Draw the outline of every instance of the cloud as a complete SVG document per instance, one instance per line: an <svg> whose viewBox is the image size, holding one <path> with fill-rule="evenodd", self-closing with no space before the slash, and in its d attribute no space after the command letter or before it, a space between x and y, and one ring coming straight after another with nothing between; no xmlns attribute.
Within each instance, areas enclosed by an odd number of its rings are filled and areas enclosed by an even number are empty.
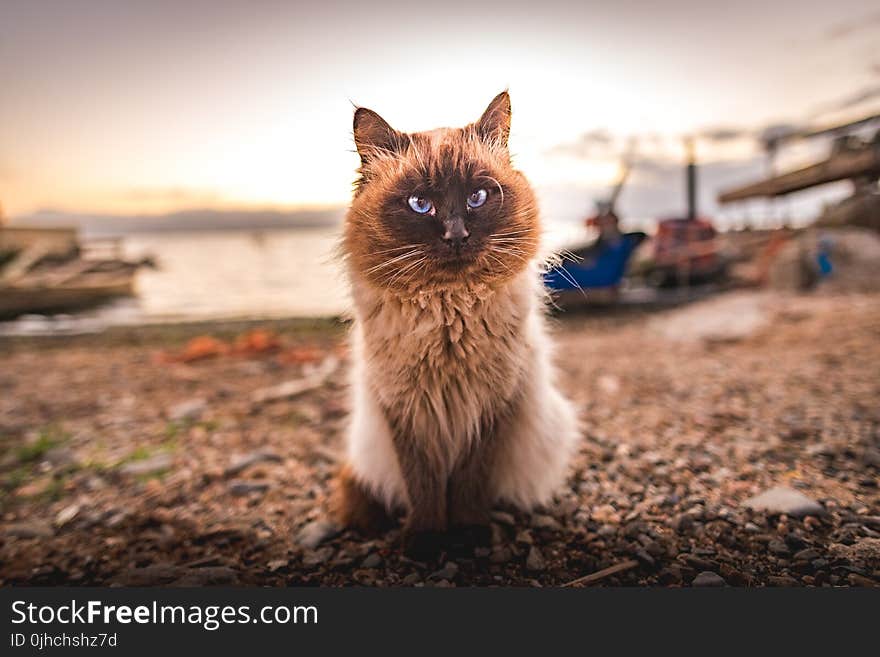
<svg viewBox="0 0 880 657"><path fill-rule="evenodd" d="M836 24L827 30L825 34L825 38L830 41L846 39L856 33L875 27L880 26L880 11L876 11L848 21Z"/></svg>
<svg viewBox="0 0 880 657"><path fill-rule="evenodd" d="M138 187L123 190L120 195L124 200L141 203L168 203L196 205L215 202L221 200L221 195L214 191L179 187Z"/></svg>
<svg viewBox="0 0 880 657"><path fill-rule="evenodd" d="M548 150L549 155L563 155L583 159L601 159L619 156L622 151L622 141L603 129L596 129L582 134L573 141L559 144Z"/></svg>
<svg viewBox="0 0 880 657"><path fill-rule="evenodd" d="M828 113L845 110L855 107L872 100L880 99L880 83L875 83L865 86L839 99L817 106L811 115L816 116ZM880 73L880 64L876 67Z"/></svg>

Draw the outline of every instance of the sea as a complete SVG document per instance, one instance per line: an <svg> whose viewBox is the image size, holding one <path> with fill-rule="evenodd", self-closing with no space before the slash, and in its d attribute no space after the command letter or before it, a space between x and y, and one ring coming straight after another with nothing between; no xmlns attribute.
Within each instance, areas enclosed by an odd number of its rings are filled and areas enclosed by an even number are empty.
<svg viewBox="0 0 880 657"><path fill-rule="evenodd" d="M26 315L11 321L0 322L0 335L65 334L95 332L110 326L205 320L344 316L350 311L350 296L338 253L341 228L337 226L255 230L214 230L129 233L121 237L125 259L153 258L156 268L144 267L137 271L135 284L136 296L111 302L100 307L71 314L45 315ZM570 226L567 230L557 227L547 235L547 243L554 245L571 244L584 230L579 226Z"/></svg>

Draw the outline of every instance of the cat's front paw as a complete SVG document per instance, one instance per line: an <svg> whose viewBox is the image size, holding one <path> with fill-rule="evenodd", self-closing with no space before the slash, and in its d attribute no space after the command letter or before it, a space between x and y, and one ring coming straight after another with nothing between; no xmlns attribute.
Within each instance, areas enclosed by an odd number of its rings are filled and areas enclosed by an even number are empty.
<svg viewBox="0 0 880 657"><path fill-rule="evenodd" d="M405 528L402 534L402 548L405 555L414 560L423 562L436 560L439 555L445 548L445 535L442 531L419 529Z"/></svg>
<svg viewBox="0 0 880 657"><path fill-rule="evenodd" d="M474 548L491 546L492 542L492 528L487 522L486 524L473 524L453 526L450 530L448 539L451 549L460 553L470 553Z"/></svg>

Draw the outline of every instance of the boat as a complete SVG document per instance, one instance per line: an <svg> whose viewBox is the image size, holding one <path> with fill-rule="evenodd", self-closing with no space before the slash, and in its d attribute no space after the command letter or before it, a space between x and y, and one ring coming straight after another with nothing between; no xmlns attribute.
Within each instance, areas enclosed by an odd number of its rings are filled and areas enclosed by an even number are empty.
<svg viewBox="0 0 880 657"><path fill-rule="evenodd" d="M631 169L628 157L623 164L622 171L608 199L596 203L597 211L584 222L589 229L598 231L598 238L590 244L560 253L555 264L544 275L545 285L556 294L557 301L566 306L571 296L571 301L608 303L616 300L620 285L626 273L629 261L636 249L647 236L641 232L620 233L619 220L615 210L616 203Z"/></svg>
<svg viewBox="0 0 880 657"><path fill-rule="evenodd" d="M134 262L121 258L119 243L109 245L114 248L113 253L106 252L107 242L86 245L79 243L74 229L45 229L4 227L0 225L0 244L3 255L0 266L0 319L11 319L24 314L38 314L77 311L96 306L113 299L134 294L134 276L137 269L144 264L150 264L149 260Z"/></svg>

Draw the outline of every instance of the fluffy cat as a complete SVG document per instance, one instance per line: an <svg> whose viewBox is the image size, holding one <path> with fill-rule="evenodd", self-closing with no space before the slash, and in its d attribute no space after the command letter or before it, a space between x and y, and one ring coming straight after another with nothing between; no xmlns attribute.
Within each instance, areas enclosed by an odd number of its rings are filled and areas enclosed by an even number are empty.
<svg viewBox="0 0 880 657"><path fill-rule="evenodd" d="M445 128L410 134L395 131L374 111L358 107L354 117L354 138L362 163L344 230L343 247L354 300L353 355L353 409L348 436L348 460L340 475L335 512L341 523L363 529L373 528L396 510L405 510L404 547L412 553L432 552L448 530L457 529L485 541L492 504L503 501L524 509L547 502L564 477L579 436L575 409L557 388L545 322L544 293L537 258L541 227L534 193L524 176L512 167L508 150L511 111L509 94L499 93L478 121L460 129Z"/></svg>

